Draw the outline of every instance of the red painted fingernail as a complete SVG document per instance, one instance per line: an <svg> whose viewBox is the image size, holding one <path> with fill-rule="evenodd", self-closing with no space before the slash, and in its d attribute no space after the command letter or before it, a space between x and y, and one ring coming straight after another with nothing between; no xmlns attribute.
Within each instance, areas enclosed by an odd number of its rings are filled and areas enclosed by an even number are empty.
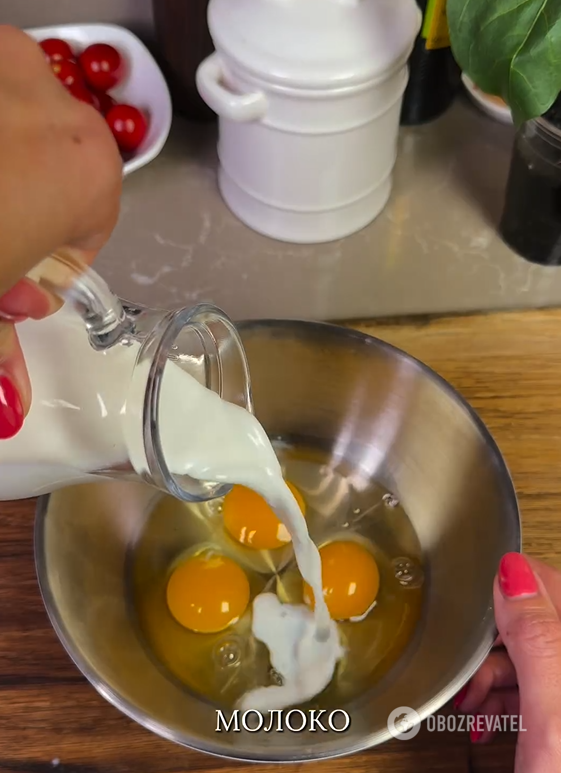
<svg viewBox="0 0 561 773"><path fill-rule="evenodd" d="M470 739L472 743L476 743L480 740L483 735L483 731L479 730L475 727L470 728Z"/></svg>
<svg viewBox="0 0 561 773"><path fill-rule="evenodd" d="M469 683L463 686L454 698L453 703L454 710L458 710L465 698L469 687Z"/></svg>
<svg viewBox="0 0 561 773"><path fill-rule="evenodd" d="M9 439L16 435L22 427L24 420L24 410L18 390L10 378L6 376L0 376L0 439Z"/></svg>
<svg viewBox="0 0 561 773"><path fill-rule="evenodd" d="M527 559L521 553L507 553L501 560L499 568L499 584L502 594L508 598L516 598L534 596L538 593L538 585L536 579Z"/></svg>

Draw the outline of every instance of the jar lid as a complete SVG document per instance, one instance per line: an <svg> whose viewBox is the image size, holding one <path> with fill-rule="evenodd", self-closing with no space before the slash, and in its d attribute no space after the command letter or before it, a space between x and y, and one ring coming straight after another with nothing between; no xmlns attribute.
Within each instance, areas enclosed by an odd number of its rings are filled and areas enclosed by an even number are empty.
<svg viewBox="0 0 561 773"><path fill-rule="evenodd" d="M208 16L210 32L218 53L232 59L256 76L281 85L314 88L334 88L365 82L380 76L408 57L421 25L422 15L415 0L210 0Z"/></svg>

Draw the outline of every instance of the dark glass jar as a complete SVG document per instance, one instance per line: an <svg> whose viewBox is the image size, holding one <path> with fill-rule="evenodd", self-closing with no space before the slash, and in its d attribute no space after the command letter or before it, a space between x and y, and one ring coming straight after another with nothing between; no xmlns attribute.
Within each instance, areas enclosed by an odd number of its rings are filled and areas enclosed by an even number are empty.
<svg viewBox="0 0 561 773"><path fill-rule="evenodd" d="M207 22L207 9L209 0L153 0L153 8L156 36L156 41L162 68L169 86L175 111L193 120L213 120L217 117L201 98L197 90L195 79L198 66L214 49Z"/></svg>
<svg viewBox="0 0 561 773"><path fill-rule="evenodd" d="M444 113L452 103L459 90L461 81L459 68L452 55L446 13L446 0L416 0L423 14L423 24L409 60L409 79L404 95L401 116L401 125L416 125L429 122Z"/></svg>
<svg viewBox="0 0 561 773"><path fill-rule="evenodd" d="M541 118L528 121L520 127L516 134L506 192L504 207L499 230L504 241L519 255L534 263L545 265L561 265L561 120L557 120L555 111Z"/></svg>

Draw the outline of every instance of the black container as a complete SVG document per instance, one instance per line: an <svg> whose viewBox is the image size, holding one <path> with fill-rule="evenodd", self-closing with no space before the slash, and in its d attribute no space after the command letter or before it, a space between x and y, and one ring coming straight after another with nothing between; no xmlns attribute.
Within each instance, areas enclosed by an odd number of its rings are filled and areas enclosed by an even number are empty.
<svg viewBox="0 0 561 773"><path fill-rule="evenodd" d="M207 22L207 9L209 0L153 0L153 8L157 50L163 71L169 86L175 112L194 120L213 120L216 116L198 94L195 79L198 66L214 49Z"/></svg>
<svg viewBox="0 0 561 773"><path fill-rule="evenodd" d="M452 103L460 88L461 76L460 70L452 55L446 15L446 0L416 0L423 14L423 25L409 60L409 80L404 96L401 115L401 125L416 125L429 122L444 113Z"/></svg>
<svg viewBox="0 0 561 773"><path fill-rule="evenodd" d="M505 202L499 230L504 241L518 254L531 262L543 265L561 265L561 108L556 106L543 117L527 122L517 131L513 151L505 198Z"/></svg>

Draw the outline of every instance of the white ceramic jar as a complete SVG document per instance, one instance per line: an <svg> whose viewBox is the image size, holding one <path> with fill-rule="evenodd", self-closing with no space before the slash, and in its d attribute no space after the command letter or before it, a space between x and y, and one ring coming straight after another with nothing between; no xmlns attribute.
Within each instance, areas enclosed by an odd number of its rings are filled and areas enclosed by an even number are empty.
<svg viewBox="0 0 561 773"><path fill-rule="evenodd" d="M197 84L201 96L219 116L219 186L226 203L238 218L255 230L276 239L299 243L325 242L344 237L364 227L384 208L390 194L402 97L408 78L407 61L421 23L421 14L415 0L209 0L208 23L216 51L199 66Z"/></svg>

